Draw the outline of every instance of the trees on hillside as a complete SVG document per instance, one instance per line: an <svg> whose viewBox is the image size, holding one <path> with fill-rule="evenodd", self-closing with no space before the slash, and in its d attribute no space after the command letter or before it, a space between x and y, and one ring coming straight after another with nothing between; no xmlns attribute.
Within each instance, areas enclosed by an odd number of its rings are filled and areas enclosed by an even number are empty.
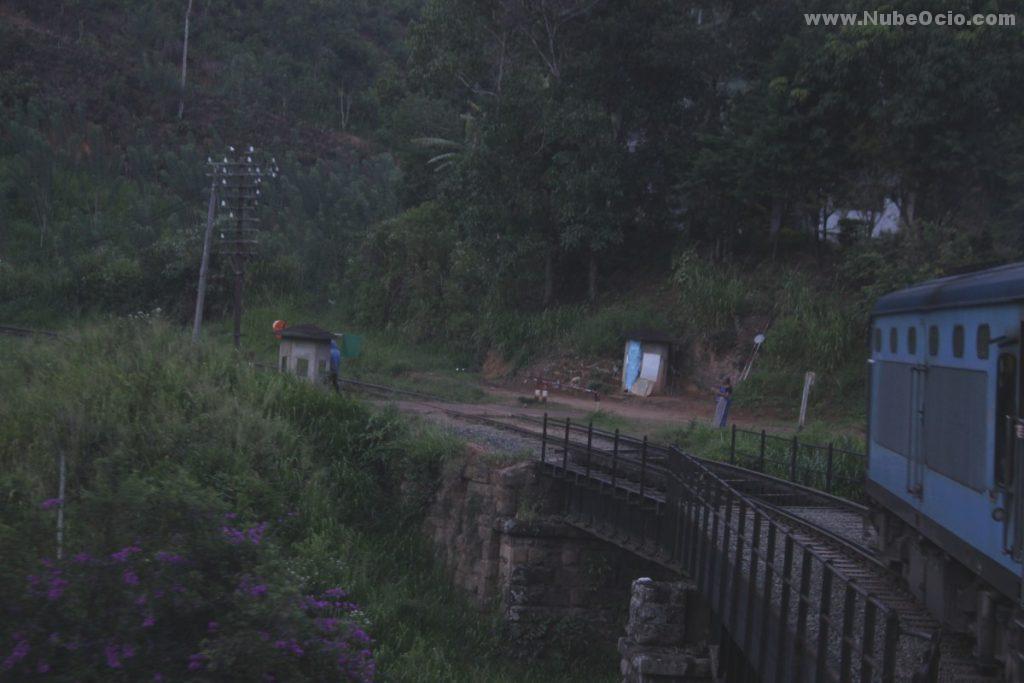
<svg viewBox="0 0 1024 683"><path fill-rule="evenodd" d="M826 0L788 0L767 10L755 3L604 2L600 0L430 0L412 35L408 96L454 112L472 113L477 135L473 149L449 158L449 166L420 186L421 198L441 198L460 227L460 240L494 268L493 288L514 287L518 304L551 304L560 285L573 297L596 298L602 264L650 263L677 244L705 246L718 256L775 254L819 235L822 216L836 206L871 209L887 198L899 205L905 227L913 232L926 222L1011 229L1019 219L1020 191L1012 186L1021 146L1022 46L1019 31L988 27L897 29L873 26L832 29L805 26L805 11L861 11ZM424 178L407 167L426 160L406 157L406 172ZM424 127L415 136L441 135ZM917 11L901 1L895 9Z"/></svg>
<svg viewBox="0 0 1024 683"><path fill-rule="evenodd" d="M372 3L201 0L192 7L187 62L182 53L182 0L165 0L138 8L122 0L94 3L66 0L56 14L26 0L12 0L26 20L0 25L0 54L10 66L0 86L6 121L0 140L0 181L7 190L3 216L14 229L1 237L7 261L36 262L62 251L68 264L104 229L108 255L163 245L202 208L202 159L216 146L247 139L292 160L275 216L279 231L268 235L266 272L321 296L352 286L349 261L369 225L425 204L438 208L410 214L410 225L444 215L440 231L460 255L458 275L473 305L530 308L590 300L630 279L667 274L673 251L683 246L724 258L762 258L804 248L826 211L836 207L873 209L885 198L895 201L912 236L938 224L968 233L980 243L1021 247L1024 60L1021 31L1001 28L808 27L802 12L876 9L864 0L841 8L835 0L782 0L769 7L753 2L680 3L673 0L400 0ZM104 131L103 151L74 148L91 125ZM186 63L191 105L180 123L180 68ZM33 119L36 109L60 113L59 125ZM35 137L11 133L24 116ZM30 164L19 185L11 168ZM897 0L894 9L917 10L906 0Z"/></svg>
<svg viewBox="0 0 1024 683"><path fill-rule="evenodd" d="M473 152L460 155L457 170L437 179L436 194L450 204L467 242L486 243L484 257L528 290L518 298L523 302L552 303L559 267L571 261L584 262L583 288L592 302L596 297L600 264L630 239L643 240L666 229L672 186L678 177L676 160L654 147L671 135L673 148L679 149L679 137L693 136L685 127L706 104L708 84L691 73L707 41L684 8L672 2L612 3L578 0L482 3L471 0L441 0L429 4L412 39L413 70L411 77L425 95L473 112L478 137Z"/></svg>

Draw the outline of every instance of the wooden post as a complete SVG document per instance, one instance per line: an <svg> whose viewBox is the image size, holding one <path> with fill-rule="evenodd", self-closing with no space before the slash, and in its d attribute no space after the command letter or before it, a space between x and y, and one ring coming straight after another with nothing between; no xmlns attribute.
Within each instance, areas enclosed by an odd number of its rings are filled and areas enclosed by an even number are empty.
<svg viewBox="0 0 1024 683"><path fill-rule="evenodd" d="M815 380L815 373L808 371L805 375L799 416L798 431L804 427L806 416L809 392Z"/></svg>
<svg viewBox="0 0 1024 683"><path fill-rule="evenodd" d="M736 460L736 437L737 429L734 423L731 427L731 434L730 457L730 462L735 464Z"/></svg>
<svg viewBox="0 0 1024 683"><path fill-rule="evenodd" d="M198 342L202 323L209 264L210 249L216 204L216 186L215 181L211 184L206 227L203 245L203 250L201 259L192 337L193 344Z"/></svg>

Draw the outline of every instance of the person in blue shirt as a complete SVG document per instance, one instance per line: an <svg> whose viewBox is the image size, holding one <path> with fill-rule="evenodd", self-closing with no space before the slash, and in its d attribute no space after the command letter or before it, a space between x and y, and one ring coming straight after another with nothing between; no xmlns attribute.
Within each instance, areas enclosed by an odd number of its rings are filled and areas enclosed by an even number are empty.
<svg viewBox="0 0 1024 683"><path fill-rule="evenodd" d="M339 384L339 374L341 355L340 349L334 340L332 339L330 343L330 374L331 382L336 393L340 393Z"/></svg>
<svg viewBox="0 0 1024 683"><path fill-rule="evenodd" d="M723 377L723 383L716 389L716 410L713 425L718 428L724 428L727 422L729 410L731 403L733 389L730 376Z"/></svg>

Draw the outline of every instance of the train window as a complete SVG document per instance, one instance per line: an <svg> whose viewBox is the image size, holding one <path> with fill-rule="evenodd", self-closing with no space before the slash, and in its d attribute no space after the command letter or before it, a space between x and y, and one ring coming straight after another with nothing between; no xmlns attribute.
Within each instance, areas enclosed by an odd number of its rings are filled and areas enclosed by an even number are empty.
<svg viewBox="0 0 1024 683"><path fill-rule="evenodd" d="M983 324L978 326L977 330L976 345L976 350L977 358L982 359L989 359L989 347L991 335L989 324Z"/></svg>
<svg viewBox="0 0 1024 683"><path fill-rule="evenodd" d="M882 336L880 328L876 327L874 331L874 348L876 352L880 352L882 345Z"/></svg>
<svg viewBox="0 0 1024 683"><path fill-rule="evenodd" d="M914 355L916 354L916 327L912 326L907 329L907 349L909 354Z"/></svg>
<svg viewBox="0 0 1024 683"><path fill-rule="evenodd" d="M937 356L939 352L939 331L937 326L933 325L929 329L929 354L932 356Z"/></svg>
<svg viewBox="0 0 1024 683"><path fill-rule="evenodd" d="M953 353L954 357L958 358L962 358L964 353L964 329L963 325L955 325L953 329L953 341L952 339Z"/></svg>
<svg viewBox="0 0 1024 683"><path fill-rule="evenodd" d="M889 349L891 353L897 353L898 347L898 331L896 327L891 327L889 334Z"/></svg>

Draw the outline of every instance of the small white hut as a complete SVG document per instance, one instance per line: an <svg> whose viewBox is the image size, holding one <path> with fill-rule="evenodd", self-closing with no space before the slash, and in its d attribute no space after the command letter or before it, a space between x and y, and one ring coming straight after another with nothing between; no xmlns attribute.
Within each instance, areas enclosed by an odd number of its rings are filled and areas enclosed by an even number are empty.
<svg viewBox="0 0 1024 683"><path fill-rule="evenodd" d="M311 382L318 382L330 373L330 353L333 334L313 324L300 324L282 329L279 334L281 340L279 348L279 368L281 372L290 372Z"/></svg>

